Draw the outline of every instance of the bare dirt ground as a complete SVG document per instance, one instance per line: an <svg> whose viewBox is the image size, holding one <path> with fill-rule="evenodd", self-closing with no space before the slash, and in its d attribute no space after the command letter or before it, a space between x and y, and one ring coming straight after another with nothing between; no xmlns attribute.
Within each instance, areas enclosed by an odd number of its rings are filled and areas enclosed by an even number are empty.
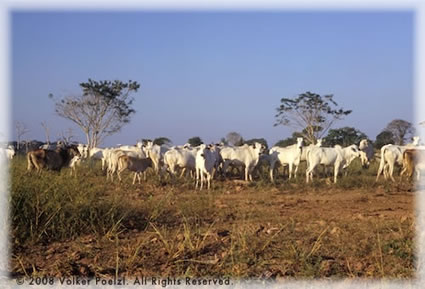
<svg viewBox="0 0 425 289"><path fill-rule="evenodd" d="M12 274L16 276L44 275L57 277L74 275L91 277L96 276L104 277L119 276L199 277L204 276L243 278L286 279L321 278L410 278L414 277L415 194L408 184L382 184L369 188L356 188L346 189L323 183L316 187L298 183L271 185L247 184L237 181L216 182L212 191L194 191L192 184L164 185L150 182L134 186L129 184L117 185L103 193L105 198L120 196L129 208L130 213L113 228L105 231L77 235L71 239L14 245L11 262Z"/></svg>

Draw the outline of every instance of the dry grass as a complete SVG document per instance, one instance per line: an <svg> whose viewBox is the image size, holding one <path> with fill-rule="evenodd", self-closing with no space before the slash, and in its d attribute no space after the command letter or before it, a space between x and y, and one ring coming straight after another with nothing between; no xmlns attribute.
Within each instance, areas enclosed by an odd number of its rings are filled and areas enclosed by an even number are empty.
<svg viewBox="0 0 425 289"><path fill-rule="evenodd" d="M279 279L330 278L410 278L414 276L414 194L410 183L387 184L374 182L373 167L366 171L354 166L347 177L342 177L337 185L328 185L325 178L319 178L311 185L306 185L303 176L289 182L280 177L274 186L268 181L266 173L259 176L256 182L249 184L231 180L225 181L215 180L211 191L194 191L194 183L191 179L171 181L152 176L144 184L132 186L128 177L123 184L107 183L97 164L94 168L83 167L79 172L81 178L70 178L66 169L60 173L46 172L40 177L26 172L24 159L17 157L11 165L12 254L11 265L13 275L54 276L97 276L102 277L125 276L196 277L205 276L243 278Z"/></svg>

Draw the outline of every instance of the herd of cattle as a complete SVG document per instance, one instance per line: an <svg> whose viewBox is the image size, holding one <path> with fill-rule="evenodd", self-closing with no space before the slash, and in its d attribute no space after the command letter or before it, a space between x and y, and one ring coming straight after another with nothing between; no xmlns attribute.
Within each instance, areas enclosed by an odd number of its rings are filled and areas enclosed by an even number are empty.
<svg viewBox="0 0 425 289"><path fill-rule="evenodd" d="M274 172L276 165L289 166L289 178L297 175L298 167L302 161L306 161L306 182L312 181L316 168L320 165L327 167L333 167L334 183L337 182L338 174L349 166L355 158L360 158L363 167L367 167L375 156L372 145L365 139L360 141L359 145L354 144L344 148L338 145L331 147L322 147L322 141L318 140L315 145L303 146L303 138L298 138L296 144L285 147L273 147L267 151L265 146L260 143L247 144L235 147L221 144L201 145L193 147L189 144L178 146L156 145L151 141L139 142L135 145L129 145L112 148L89 148L83 144L76 144L68 145L61 143L55 146L46 145L27 153L27 167L29 171L35 169L40 173L42 169L59 170L64 167L71 167L71 175L76 173L76 167L84 160L101 160L102 170L106 170L107 179L113 180L115 173L121 182L121 173L126 170L134 172L133 185L137 177L140 184L142 173L146 181L146 170L151 167L156 174L163 176L166 171L174 177L180 169L182 177L186 172L195 173L196 179L195 187L202 189L205 182L209 190L214 175L219 171L225 178L230 166L244 168L244 181L253 181L252 175L255 168L261 164L268 164L270 179L274 182ZM425 147L419 145L419 137L414 137L413 142L404 146L389 144L382 147L379 155L380 159L376 180L383 174L385 178L395 181L393 176L394 166L399 165L403 167L401 174L411 177L415 171L419 180L421 170L425 169ZM11 160L15 154L13 146L6 148L0 148L0 157Z"/></svg>

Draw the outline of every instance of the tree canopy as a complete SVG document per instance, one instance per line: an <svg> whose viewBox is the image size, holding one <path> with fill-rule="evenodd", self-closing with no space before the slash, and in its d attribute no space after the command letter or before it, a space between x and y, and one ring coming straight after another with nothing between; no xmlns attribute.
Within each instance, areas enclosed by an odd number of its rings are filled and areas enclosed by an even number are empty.
<svg viewBox="0 0 425 289"><path fill-rule="evenodd" d="M367 135L362 132L352 127L342 127L344 128L334 129L330 129L327 136L323 139L325 145L328 146L340 145L344 147L354 144L358 145L361 140L363 139L367 139Z"/></svg>
<svg viewBox="0 0 425 289"><path fill-rule="evenodd" d="M415 130L413 126L410 122L400 119L394 119L389 123L385 129L385 131L388 131L392 133L394 140L395 144L399 145L403 145L406 141L412 137L415 132Z"/></svg>
<svg viewBox="0 0 425 289"><path fill-rule="evenodd" d="M284 147L298 143L297 142L297 138L299 137L303 137L302 133L298 132L293 132L292 136L285 139L280 140L277 142L276 142L275 146ZM304 145L308 145L311 143L309 142L304 140Z"/></svg>
<svg viewBox="0 0 425 289"><path fill-rule="evenodd" d="M294 127L298 131L302 131L302 136L310 143L315 143L317 139L323 136L333 124L336 120L340 120L346 115L350 114L353 111L339 108L337 103L333 99L333 95L326 95L322 96L318 94L307 91L294 98L282 98L280 106L276 109L275 122L274 126L281 125Z"/></svg>
<svg viewBox="0 0 425 289"><path fill-rule="evenodd" d="M231 145L236 146L238 146L243 145L244 141L242 137L239 133L235 132L229 132L226 136L226 142Z"/></svg>
<svg viewBox="0 0 425 289"><path fill-rule="evenodd" d="M172 142L169 138L165 137L159 137L154 139L153 144L160 145L171 145L172 143Z"/></svg>
<svg viewBox="0 0 425 289"><path fill-rule="evenodd" d="M199 136L194 136L196 137L189 138L187 142L193 147L194 147L198 146L203 143L203 142Z"/></svg>
<svg viewBox="0 0 425 289"><path fill-rule="evenodd" d="M266 147L266 149L268 148L268 144L266 140L263 138L252 138L254 139L247 140L243 143L248 144L254 144L256 142L260 143Z"/></svg>
<svg viewBox="0 0 425 289"><path fill-rule="evenodd" d="M377 149L379 149L383 146L387 144L393 144L395 143L393 134L392 133L392 132L384 130L376 136L376 139L374 145Z"/></svg>

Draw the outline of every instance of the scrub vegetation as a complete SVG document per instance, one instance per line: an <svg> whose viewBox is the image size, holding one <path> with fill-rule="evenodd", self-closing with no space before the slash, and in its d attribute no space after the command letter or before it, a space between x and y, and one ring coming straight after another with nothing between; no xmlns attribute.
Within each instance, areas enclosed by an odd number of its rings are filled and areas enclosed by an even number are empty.
<svg viewBox="0 0 425 289"><path fill-rule="evenodd" d="M139 185L131 185L131 175L126 176L121 184L108 182L98 163L90 165L84 162L78 170L78 177L69 177L69 168L58 172L43 171L41 176L27 172L25 157L19 155L11 161L10 196L11 231L11 276L62 276L104 277L125 276L129 278L140 276L173 277L229 277L237 279L253 278L269 280L327 278L333 279L348 278L413 278L415 274L415 252L414 185L408 181L393 183L382 180L375 184L376 162L365 171L357 161L335 186L327 177L316 178L312 184L305 184L305 176L301 174L294 180L288 181L280 167L275 185L269 182L267 169L257 171L255 182L247 183L239 180L239 175L226 181L219 179L213 181L211 190L196 191L191 177L173 180L168 177L161 179L149 171L147 181Z"/></svg>

